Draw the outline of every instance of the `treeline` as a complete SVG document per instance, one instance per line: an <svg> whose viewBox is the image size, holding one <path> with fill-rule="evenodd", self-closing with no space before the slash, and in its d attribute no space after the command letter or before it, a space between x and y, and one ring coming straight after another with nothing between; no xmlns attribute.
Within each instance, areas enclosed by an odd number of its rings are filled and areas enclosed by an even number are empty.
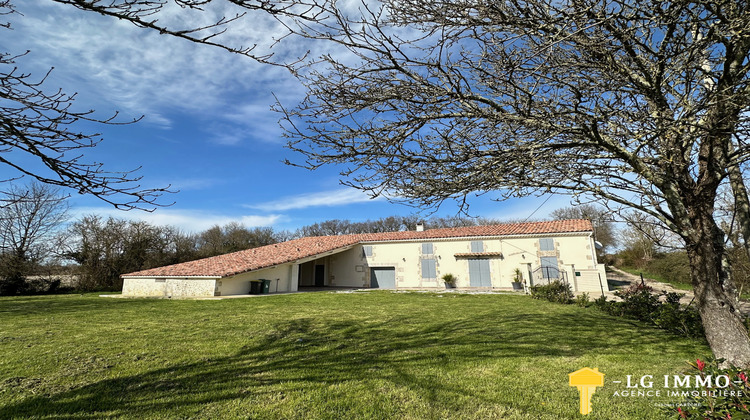
<svg viewBox="0 0 750 420"><path fill-rule="evenodd" d="M461 227L505 223L497 219L482 218L440 217L434 216L425 220L416 214L407 216L392 216L360 222L353 222L348 220L334 219L312 224L301 228L294 232L293 237L322 236L368 233L376 233L409 230L416 230L417 224L422 223L425 229L431 229Z"/></svg>
<svg viewBox="0 0 750 420"><path fill-rule="evenodd" d="M57 190L40 184L33 184L13 191L4 206L0 206L0 295L46 293L73 289L85 291L100 290L117 290L122 287L121 274L259 247L306 236L319 236L383 232L416 229L417 223L422 222L426 229L498 223L498 220L433 217L423 221L417 216L392 216L360 222L336 219L315 223L292 231L261 227L248 228L235 222L213 227L198 233L188 233L171 226L158 226L145 222L89 215L65 226L67 218L67 204Z"/></svg>
<svg viewBox="0 0 750 420"><path fill-rule="evenodd" d="M121 274L223 254L275 243L281 239L270 228L247 228L237 223L231 223L224 226L216 226L197 234L185 233L174 227L153 225L146 222L109 218L105 219L93 214L73 223L68 230L64 248L61 257L65 260L75 262L77 266L78 288L84 290L113 289L121 288Z"/></svg>
<svg viewBox="0 0 750 420"><path fill-rule="evenodd" d="M687 253L678 241L658 235L641 226L633 224L622 232L622 250L606 258L607 264L622 268L634 273L640 273L647 277L671 284L680 289L688 290L692 289L690 268ZM737 238L737 234L730 232L727 236L730 240L727 246L727 256L733 281L741 294L746 295L750 292L750 259Z"/></svg>
<svg viewBox="0 0 750 420"><path fill-rule="evenodd" d="M64 197L55 189L44 184L32 183L26 186L15 186L5 193L4 203L0 203L0 295L47 293L73 288L79 290L117 290L122 287L121 274L244 250L307 236L321 236L413 230L421 223L428 229L460 227L503 223L499 220L486 218L432 217L424 219L418 215L390 216L372 220L354 222L349 220L333 219L308 225L292 231L262 227L248 228L236 222L214 227L198 233L186 233L175 227L154 225L143 221L136 221L90 215L68 224L68 208ZM588 206L579 206L554 212L553 218L596 218L598 209ZM611 239L606 239L606 222L598 223L601 237L606 246L611 245Z"/></svg>
<svg viewBox="0 0 750 420"><path fill-rule="evenodd" d="M133 221L111 218L104 219L93 214L73 223L69 230L62 258L76 263L77 287L82 290L120 289L122 285L121 274L259 247L306 236L318 236L381 232L415 228L419 220L416 216L394 216L362 222L336 219L305 226L293 232L265 227L248 228L236 222L214 227L196 234L185 233L174 227L153 225L142 221ZM425 221L426 228L452 227L497 222L487 219L466 219L434 217Z"/></svg>

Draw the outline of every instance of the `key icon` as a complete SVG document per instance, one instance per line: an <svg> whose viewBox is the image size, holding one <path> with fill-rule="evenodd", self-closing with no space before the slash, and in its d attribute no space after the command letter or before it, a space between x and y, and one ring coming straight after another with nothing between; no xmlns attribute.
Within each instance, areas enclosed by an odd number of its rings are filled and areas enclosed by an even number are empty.
<svg viewBox="0 0 750 420"><path fill-rule="evenodd" d="M601 387L604 383L604 374L599 372L598 368L591 369L586 367L569 374L569 385L577 387L580 399L580 413L587 416L591 411L591 398L596 390L596 387Z"/></svg>

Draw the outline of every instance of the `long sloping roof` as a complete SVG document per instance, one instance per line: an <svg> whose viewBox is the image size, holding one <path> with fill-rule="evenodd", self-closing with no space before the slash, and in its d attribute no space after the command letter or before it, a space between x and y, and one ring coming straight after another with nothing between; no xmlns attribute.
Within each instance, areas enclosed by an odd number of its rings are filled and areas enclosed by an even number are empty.
<svg viewBox="0 0 750 420"><path fill-rule="evenodd" d="M560 220L556 221L519 223L424 230L420 231L406 231L332 236L306 237L285 242L183 263L124 274L123 277L225 277L301 260L322 254L349 248L359 243L473 237L489 237L561 233L592 232L593 228L590 220Z"/></svg>

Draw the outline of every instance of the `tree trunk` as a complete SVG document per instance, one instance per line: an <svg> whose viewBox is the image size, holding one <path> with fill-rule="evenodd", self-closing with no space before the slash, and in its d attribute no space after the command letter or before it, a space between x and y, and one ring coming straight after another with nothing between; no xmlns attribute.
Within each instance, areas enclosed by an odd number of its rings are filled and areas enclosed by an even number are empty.
<svg viewBox="0 0 750 420"><path fill-rule="evenodd" d="M730 164L728 167L728 176L734 199L734 211L742 238L741 244L750 259L750 202L741 169L737 164ZM736 290L736 284L732 279L732 287ZM735 296L739 303L739 293L736 293Z"/></svg>
<svg viewBox="0 0 750 420"><path fill-rule="evenodd" d="M750 339L748 332L743 323L743 318L730 291L725 290L722 279L722 257L724 250L722 235L711 216L707 214L695 225L700 226L697 238L703 239L686 244L691 270L691 276L697 304L708 342L716 358L725 360L724 366L731 365L744 368L750 367Z"/></svg>

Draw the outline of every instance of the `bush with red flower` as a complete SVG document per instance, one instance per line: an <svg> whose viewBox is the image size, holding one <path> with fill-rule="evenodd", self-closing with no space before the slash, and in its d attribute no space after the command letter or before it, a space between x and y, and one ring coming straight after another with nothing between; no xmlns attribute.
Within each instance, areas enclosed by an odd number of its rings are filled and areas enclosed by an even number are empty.
<svg viewBox="0 0 750 420"><path fill-rule="evenodd" d="M704 361L697 359L695 363L689 363L706 385L692 389L690 395L683 404L679 404L676 412L677 418L682 419L736 420L743 419L750 419L750 375L745 370L732 367L724 369L718 367L724 360L708 358ZM716 378L726 376L725 380L717 380ZM721 387L715 385L720 383Z"/></svg>

